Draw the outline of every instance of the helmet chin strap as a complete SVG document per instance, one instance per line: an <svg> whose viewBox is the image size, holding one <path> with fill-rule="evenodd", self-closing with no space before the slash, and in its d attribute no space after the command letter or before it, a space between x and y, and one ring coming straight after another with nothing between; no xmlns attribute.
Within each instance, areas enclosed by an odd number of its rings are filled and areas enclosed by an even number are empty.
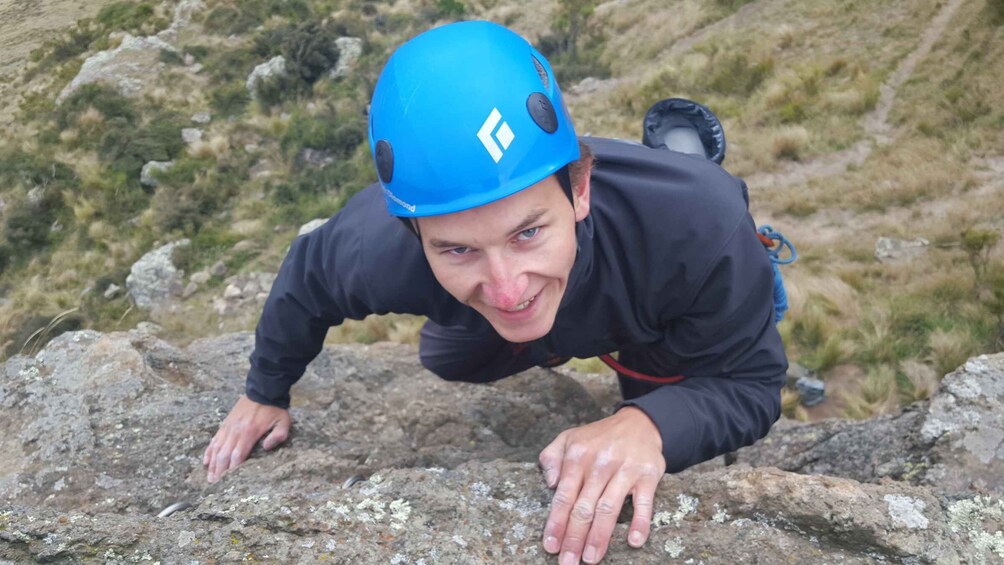
<svg viewBox="0 0 1004 565"><path fill-rule="evenodd" d="M556 177L566 196L568 198L574 209L574 203L573 192L569 168L567 164L556 172Z"/></svg>

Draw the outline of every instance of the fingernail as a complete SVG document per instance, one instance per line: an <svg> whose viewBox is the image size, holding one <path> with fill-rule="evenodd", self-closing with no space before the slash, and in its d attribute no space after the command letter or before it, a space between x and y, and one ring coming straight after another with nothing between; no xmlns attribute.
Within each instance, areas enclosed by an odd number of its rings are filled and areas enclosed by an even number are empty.
<svg viewBox="0 0 1004 565"><path fill-rule="evenodd" d="M547 552L551 554L554 554L558 552L560 548L557 538L554 536L547 536L544 541L544 547Z"/></svg>
<svg viewBox="0 0 1004 565"><path fill-rule="evenodd" d="M586 563L591 564L595 563L597 560L597 550L594 546L588 545L585 549L583 553L583 559Z"/></svg>
<svg viewBox="0 0 1004 565"><path fill-rule="evenodd" d="M561 555L560 565L578 565L579 563L578 557L572 552L566 552Z"/></svg>
<svg viewBox="0 0 1004 565"><path fill-rule="evenodd" d="M557 481L557 474L553 471L548 471L546 478L547 483L550 488L555 488Z"/></svg>
<svg viewBox="0 0 1004 565"><path fill-rule="evenodd" d="M644 544L644 540L641 532L634 530L629 535L629 544L634 547L639 547Z"/></svg>

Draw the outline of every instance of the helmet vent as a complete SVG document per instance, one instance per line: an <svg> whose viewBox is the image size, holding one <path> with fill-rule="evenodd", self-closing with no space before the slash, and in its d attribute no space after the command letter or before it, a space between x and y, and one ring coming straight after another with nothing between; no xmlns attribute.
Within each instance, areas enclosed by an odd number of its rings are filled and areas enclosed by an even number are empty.
<svg viewBox="0 0 1004 565"><path fill-rule="evenodd" d="M543 66L540 62L535 56L531 56L533 62L539 77L543 85L545 90L550 90L550 83L549 78L547 72Z"/></svg>
<svg viewBox="0 0 1004 565"><path fill-rule="evenodd" d="M378 174L381 181L386 184L392 181L394 169L394 160L392 147L388 141L384 140L379 140L376 146L375 158Z"/></svg>
<svg viewBox="0 0 1004 565"><path fill-rule="evenodd" d="M535 123L543 130L547 133L554 133L558 128L558 119L553 106L547 96L539 92L534 92L528 98L526 103L528 112Z"/></svg>

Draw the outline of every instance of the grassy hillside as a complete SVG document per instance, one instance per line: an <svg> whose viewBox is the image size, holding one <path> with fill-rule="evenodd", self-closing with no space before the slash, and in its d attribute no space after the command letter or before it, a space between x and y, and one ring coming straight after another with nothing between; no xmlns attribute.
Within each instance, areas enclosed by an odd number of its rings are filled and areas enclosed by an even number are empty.
<svg viewBox="0 0 1004 565"><path fill-rule="evenodd" d="M365 140L366 106L381 65L397 44L432 25L460 18L487 18L511 26L538 43L555 63L580 133L638 139L644 110L661 98L681 95L706 103L723 119L730 148L724 167L749 181L755 219L783 230L799 247L801 261L785 269L793 309L781 327L791 358L818 371L846 393L835 405L849 416L864 417L926 395L940 376L974 354L1004 347L1004 209L1004 3L999 0L798 1L794 0L633 0L540 2L530 11L521 3L461 0L209 0L175 42L179 52L163 50L140 95L126 98L108 86L88 85L57 105L55 99L91 54L116 46L124 32L147 36L170 26L175 3L113 2L32 52L31 62L10 81L3 113L17 114L0 143L2 213L0 335L4 355L36 350L60 331L82 327L110 330L132 327L146 317L124 298L103 298L109 284L122 286L131 264L155 245L187 237L194 243L179 259L188 274L224 259L231 272L274 271L301 223L336 212L344 200L374 179ZM172 339L185 340L216 332L252 328L258 312L223 319L209 306L223 282L216 277L177 314L160 319ZM331 340L414 340L420 320L395 317L369 320L333 330ZM252 101L244 85L251 68L281 53L293 64L294 77L266 85ZM873 253L879 236L931 241L924 254L912 260L879 264ZM326 70L340 55L329 46L344 35L363 39L363 53L348 76L330 79ZM139 184L139 169L146 161L170 159L176 163L154 190ZM202 140L186 147L180 129L194 127L193 114L212 113ZM322 167L303 162L304 149L320 150L334 162Z"/></svg>

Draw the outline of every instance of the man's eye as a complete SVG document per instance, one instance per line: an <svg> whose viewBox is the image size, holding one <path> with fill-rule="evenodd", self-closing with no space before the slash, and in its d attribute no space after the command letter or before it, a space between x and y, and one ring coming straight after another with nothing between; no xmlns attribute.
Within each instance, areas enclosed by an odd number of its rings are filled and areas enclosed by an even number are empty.
<svg viewBox="0 0 1004 565"><path fill-rule="evenodd" d="M448 253L455 255L464 255L470 252L470 247L457 247L448 250Z"/></svg>
<svg viewBox="0 0 1004 565"><path fill-rule="evenodd" d="M517 235L517 240L523 241L531 239L536 236L539 231L540 227L534 227L522 231Z"/></svg>

